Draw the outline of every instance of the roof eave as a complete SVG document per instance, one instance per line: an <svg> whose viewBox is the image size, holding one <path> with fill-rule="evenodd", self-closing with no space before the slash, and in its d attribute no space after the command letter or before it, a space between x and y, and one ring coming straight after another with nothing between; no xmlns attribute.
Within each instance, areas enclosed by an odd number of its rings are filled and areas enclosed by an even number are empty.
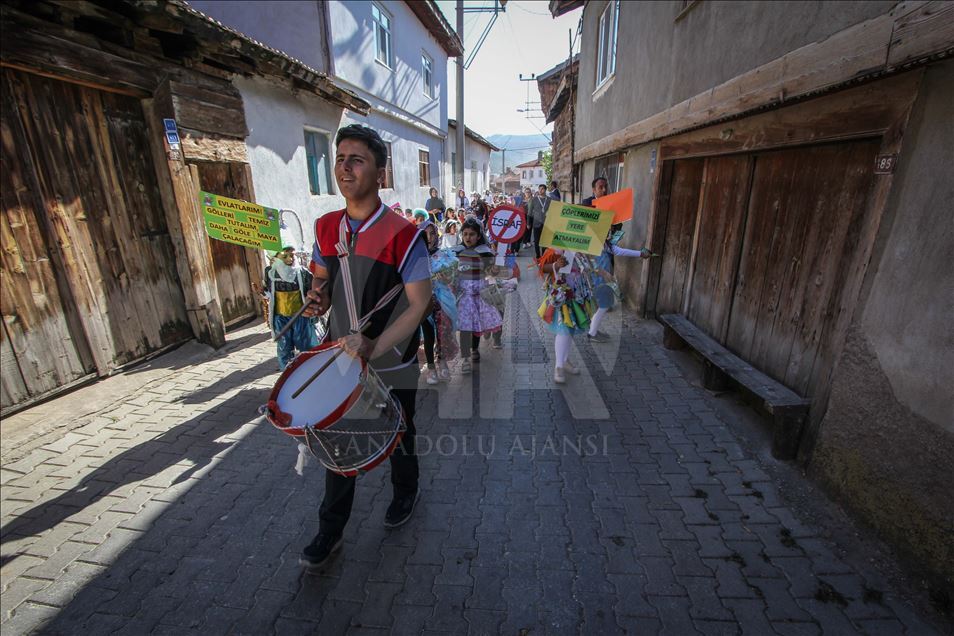
<svg viewBox="0 0 954 636"><path fill-rule="evenodd" d="M407 5L442 47L449 57L458 57L463 55L464 49L462 41L433 0L405 0Z"/></svg>
<svg viewBox="0 0 954 636"><path fill-rule="evenodd" d="M263 76L275 76L296 80L327 101L364 115L370 112L372 105L352 91L336 83L324 73L314 69L284 52L257 41L201 12L191 6L183 0L165 0L165 3L135 3L139 10L162 10L164 5L166 12L201 31L205 29L212 29L236 38L228 43L230 47L256 60L262 66L256 66L256 72Z"/></svg>
<svg viewBox="0 0 954 636"><path fill-rule="evenodd" d="M549 10L553 18L561 16L583 6L585 4L585 0L550 0L549 5Z"/></svg>

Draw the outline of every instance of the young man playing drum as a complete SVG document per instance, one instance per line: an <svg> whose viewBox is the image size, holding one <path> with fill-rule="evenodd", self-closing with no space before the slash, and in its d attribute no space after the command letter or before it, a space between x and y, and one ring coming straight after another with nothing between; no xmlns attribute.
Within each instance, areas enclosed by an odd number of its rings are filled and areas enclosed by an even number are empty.
<svg viewBox="0 0 954 636"><path fill-rule="evenodd" d="M336 137L335 178L347 208L322 216L315 224L316 239L310 266L315 279L307 296L312 302L304 315L322 315L330 309L329 340L336 340L347 355L368 361L403 409L407 428L401 443L390 457L393 500L386 513L385 526L394 528L409 520L418 497L418 462L415 453L415 429L413 421L419 369L416 357L419 345L418 327L432 303L429 261L424 237L413 224L384 206L378 195L379 184L385 180L387 149L377 132L362 125L349 125L339 130ZM350 515L355 491L355 479L327 471L325 495L321 505L319 533L302 552L301 563L312 568L322 565L341 547L343 531ZM375 307L396 288L401 288L396 297L376 311ZM364 329L355 328L361 317L372 314Z"/></svg>

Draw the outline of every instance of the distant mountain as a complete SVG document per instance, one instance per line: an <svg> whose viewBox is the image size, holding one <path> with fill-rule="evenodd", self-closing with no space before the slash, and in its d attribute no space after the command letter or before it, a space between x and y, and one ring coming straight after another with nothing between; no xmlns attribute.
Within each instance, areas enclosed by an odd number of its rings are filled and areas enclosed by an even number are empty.
<svg viewBox="0 0 954 636"><path fill-rule="evenodd" d="M510 168L522 163L536 159L538 151L544 151L550 148L550 142L543 134L517 135L495 134L486 138L498 147L507 149L505 155L506 167ZM491 172L496 174L501 172L503 152L492 152L490 167Z"/></svg>

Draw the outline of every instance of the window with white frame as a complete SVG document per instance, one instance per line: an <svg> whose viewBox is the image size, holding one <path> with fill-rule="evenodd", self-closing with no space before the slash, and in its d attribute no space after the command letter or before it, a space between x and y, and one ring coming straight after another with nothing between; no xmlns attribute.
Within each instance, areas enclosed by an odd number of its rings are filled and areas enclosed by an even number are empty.
<svg viewBox="0 0 954 636"><path fill-rule="evenodd" d="M426 96L430 97L434 97L433 66L433 61L426 53L422 53L422 71L423 91Z"/></svg>
<svg viewBox="0 0 954 636"><path fill-rule="evenodd" d="M329 143L329 138L327 134L306 129L304 132L305 140L306 159L310 191L314 195L331 194L331 179Z"/></svg>
<svg viewBox="0 0 954 636"><path fill-rule="evenodd" d="M392 51L391 28L391 16L376 3L372 3L372 18L374 25L374 29L376 49L376 59L390 68L393 68Z"/></svg>
<svg viewBox="0 0 954 636"><path fill-rule="evenodd" d="M598 31L597 86L602 85L615 71L618 22L620 4L619 0L610 0L599 18Z"/></svg>

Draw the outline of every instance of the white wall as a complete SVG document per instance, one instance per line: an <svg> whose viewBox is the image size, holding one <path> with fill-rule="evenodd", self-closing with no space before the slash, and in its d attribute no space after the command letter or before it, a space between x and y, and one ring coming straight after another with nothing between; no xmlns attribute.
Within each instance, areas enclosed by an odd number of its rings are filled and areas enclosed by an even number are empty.
<svg viewBox="0 0 954 636"><path fill-rule="evenodd" d="M366 93L395 109L398 113L427 124L440 131L446 131L447 111L447 54L404 2L384 1L378 3L392 18L391 36L393 61L391 69L375 60L376 48L372 17L372 1L333 1L328 3L331 45L335 77L358 89L363 98ZM433 61L434 98L424 95L421 62L422 53L427 53Z"/></svg>
<svg viewBox="0 0 954 636"><path fill-rule="evenodd" d="M313 229L315 220L324 213L344 208L344 199L338 195L312 195L310 191L304 144L304 132L306 128L327 131L331 138L329 149L334 154L333 137L342 121L342 109L310 93L300 92L293 94L285 86L259 78L238 78L234 82L242 95L249 134L247 141L254 188L257 202L268 207L293 209L304 225L306 247L314 241ZM333 191L338 192L332 173L331 179Z"/></svg>
<svg viewBox="0 0 954 636"><path fill-rule="evenodd" d="M548 185L546 179L546 174L544 168L542 167L524 168L514 168L520 171L521 177L520 183L521 188L530 187L535 191L537 186L542 185ZM524 173L526 173L527 177L524 177Z"/></svg>
<svg viewBox="0 0 954 636"><path fill-rule="evenodd" d="M487 146L477 142L469 137L465 137L464 176L464 190L469 194L476 189L481 193L490 188L490 165L491 149ZM452 157L456 150L456 130L455 126L449 126L448 131L445 172L448 176L446 192L444 194L446 202L453 199L458 184L453 183L454 167L452 163ZM476 188L473 187L474 179L474 172L471 168L471 161L476 162Z"/></svg>

